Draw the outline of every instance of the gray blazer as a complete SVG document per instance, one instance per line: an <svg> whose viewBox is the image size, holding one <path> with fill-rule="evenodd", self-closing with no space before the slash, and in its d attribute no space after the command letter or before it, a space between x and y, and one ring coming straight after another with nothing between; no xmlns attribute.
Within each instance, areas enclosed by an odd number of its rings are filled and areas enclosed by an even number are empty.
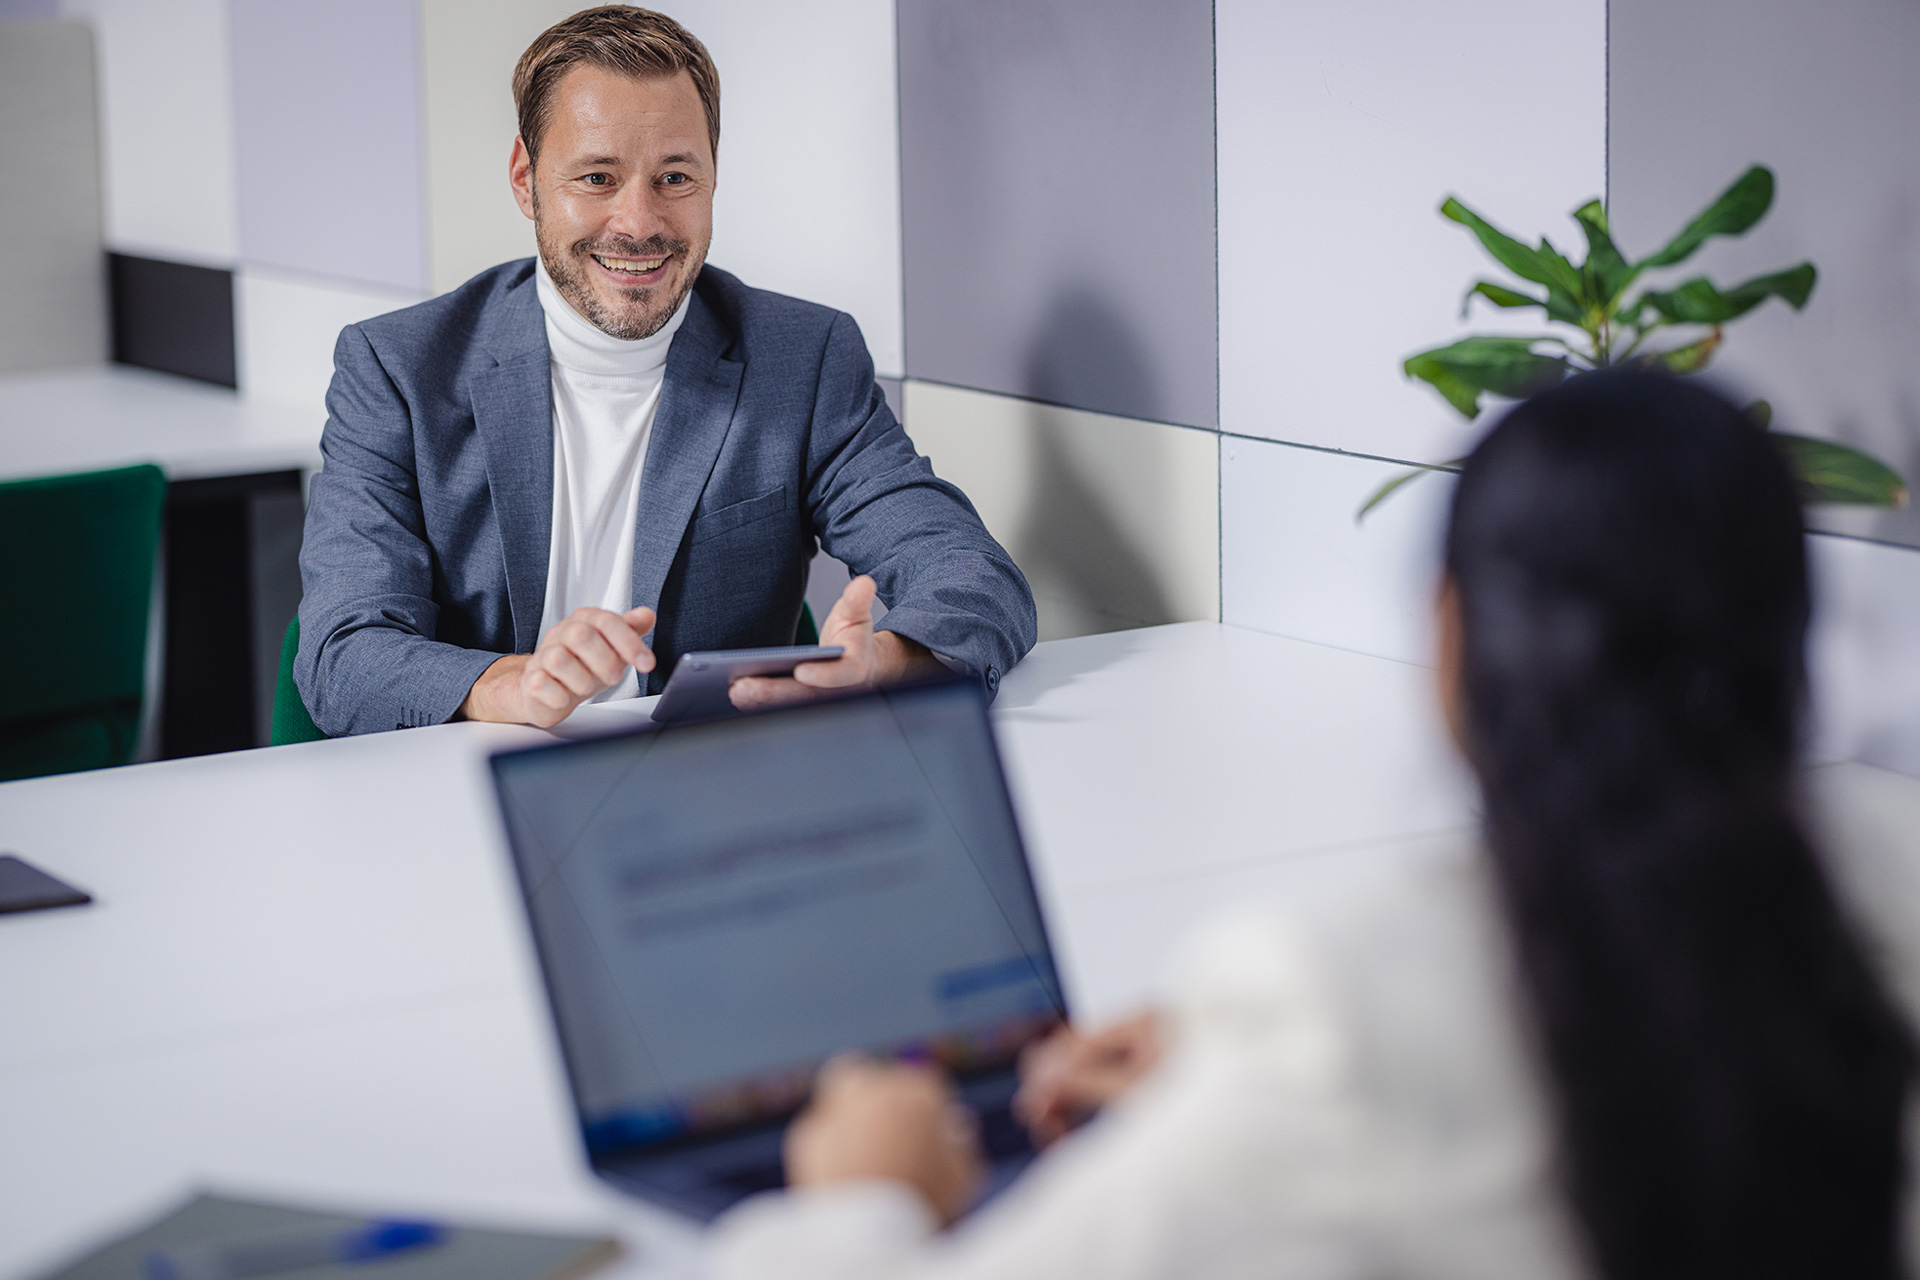
<svg viewBox="0 0 1920 1280"><path fill-rule="evenodd" d="M651 644L660 661L645 690L656 693L681 652L793 642L815 544L875 580L890 611L881 625L973 667L991 691L1036 640L1035 608L1025 579L958 489L936 477L887 407L858 327L849 315L744 285L726 272L707 266L671 348L643 474L633 561L633 601L659 613ZM501 654L531 652L539 638L550 549L553 458L551 380L544 321L529 259L497 266L443 297L345 328L337 344L319 474L312 480L301 563L304 591L295 681L318 727L335 735L446 722L482 671Z"/></svg>

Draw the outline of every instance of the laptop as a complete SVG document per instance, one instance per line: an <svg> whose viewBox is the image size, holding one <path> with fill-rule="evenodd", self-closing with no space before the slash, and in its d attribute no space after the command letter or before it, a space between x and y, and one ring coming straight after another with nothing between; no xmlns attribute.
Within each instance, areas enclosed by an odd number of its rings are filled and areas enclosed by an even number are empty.
<svg viewBox="0 0 1920 1280"><path fill-rule="evenodd" d="M1010 1115L1019 1051L1066 1020L1065 1002L980 689L975 682L952 679L698 724L667 726L495 755L490 764L589 1159L596 1175L628 1192L705 1219L752 1193L782 1186L781 1137L825 1059L848 1050L942 1065L978 1117L996 1191L1032 1157L1024 1129Z"/></svg>

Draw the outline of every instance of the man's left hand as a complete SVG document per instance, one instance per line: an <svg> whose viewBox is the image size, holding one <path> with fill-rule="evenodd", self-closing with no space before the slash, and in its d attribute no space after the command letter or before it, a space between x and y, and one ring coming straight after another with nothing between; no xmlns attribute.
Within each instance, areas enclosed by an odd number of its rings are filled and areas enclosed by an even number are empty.
<svg viewBox="0 0 1920 1280"><path fill-rule="evenodd" d="M820 629L820 645L843 647L844 653L836 660L799 664L791 677L744 677L731 683L729 695L735 708L750 710L803 701L835 691L877 687L919 677L938 675L945 667L920 643L889 631L875 631L872 614L877 585L869 575L852 578Z"/></svg>

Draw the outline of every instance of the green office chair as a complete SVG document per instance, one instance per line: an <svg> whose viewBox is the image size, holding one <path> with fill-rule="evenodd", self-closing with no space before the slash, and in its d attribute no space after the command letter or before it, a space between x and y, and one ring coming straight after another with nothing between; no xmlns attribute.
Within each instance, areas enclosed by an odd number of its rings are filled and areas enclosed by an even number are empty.
<svg viewBox="0 0 1920 1280"><path fill-rule="evenodd" d="M289 621L284 636L276 681L269 743L274 746L327 739L328 735L316 726L293 680L293 667L299 641L299 620L297 615Z"/></svg>
<svg viewBox="0 0 1920 1280"><path fill-rule="evenodd" d="M166 496L166 478L158 466L144 465L109 471L0 483L0 670L9 674L0 681L0 779L23 778L126 764L136 748L144 694L145 660L156 557Z"/></svg>
<svg viewBox="0 0 1920 1280"><path fill-rule="evenodd" d="M293 682L292 671L299 638L299 622L297 614L289 623L284 636L275 691L270 740L272 746L326 739L327 735L315 725ZM803 602L795 639L795 644L812 645L819 642L818 631L809 607Z"/></svg>

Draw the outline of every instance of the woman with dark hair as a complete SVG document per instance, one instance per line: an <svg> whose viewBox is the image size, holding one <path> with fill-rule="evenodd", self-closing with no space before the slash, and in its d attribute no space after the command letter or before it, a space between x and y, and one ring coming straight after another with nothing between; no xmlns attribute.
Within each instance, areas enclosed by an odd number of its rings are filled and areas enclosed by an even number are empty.
<svg viewBox="0 0 1920 1280"><path fill-rule="evenodd" d="M1914 1062L1908 1034L1844 921L1800 818L1795 777L1809 602L1801 512L1791 477L1767 436L1711 392L1646 372L1616 371L1579 377L1512 410L1467 460L1453 500L1440 605L1442 700L1484 795L1483 846L1434 845L1337 858L1282 903L1236 911L1193 945L1168 1013L1089 1038L1065 1035L1036 1055L1022 1104L1039 1137L1052 1137L1101 1102L1107 1113L1048 1152L1021 1183L949 1235L933 1234L970 1196L976 1159L938 1079L908 1068L838 1064L788 1138L791 1193L743 1205L719 1230L715 1263L726 1276L1592 1276L1620 1280L1900 1275L1904 1106Z"/></svg>

